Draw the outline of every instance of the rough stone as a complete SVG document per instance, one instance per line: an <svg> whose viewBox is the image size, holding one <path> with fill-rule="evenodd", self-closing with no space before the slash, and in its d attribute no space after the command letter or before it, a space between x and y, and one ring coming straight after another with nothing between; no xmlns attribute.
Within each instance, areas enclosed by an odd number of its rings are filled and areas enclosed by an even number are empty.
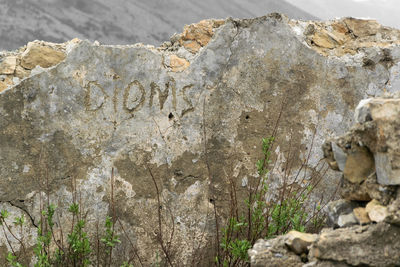
<svg viewBox="0 0 400 267"><path fill-rule="evenodd" d="M10 86L13 85L12 77L9 75L0 75L0 92L4 91L6 89Z"/></svg>
<svg viewBox="0 0 400 267"><path fill-rule="evenodd" d="M388 218L387 216L386 221L390 223L395 225L400 226L400 188L398 188L396 193L397 193L395 198L387 207L387 209L389 213Z"/></svg>
<svg viewBox="0 0 400 267"><path fill-rule="evenodd" d="M14 74L16 68L17 62L17 58L13 56L9 56L2 59L0 57L0 74Z"/></svg>
<svg viewBox="0 0 400 267"><path fill-rule="evenodd" d="M399 105L399 93L395 94L388 94L378 98L363 101L359 104L355 115L356 123L347 133L338 138L329 139L323 146L324 155L335 170L339 170L333 151L333 143L337 145L346 155L346 164L343 174L341 193L346 198L329 203L327 207L328 225L340 229L324 228L307 247L309 249L307 257L308 263L303 266L396 266L400 265L400 212L400 187L396 185L389 185L378 178L375 172L370 173L366 179L356 179L350 181L349 177L361 177L364 169L373 170L375 158L370 155L378 152L394 160L388 164L397 167L394 152L389 149L397 150L399 146L399 141L391 135L397 136L398 120L400 114ZM280 236L268 241L276 247L282 246L284 237ZM264 257L268 252L263 255L257 255L263 261L266 267L270 259ZM363 153L368 155L368 160L360 160L366 155L354 157L354 153ZM359 169L353 172L345 172L349 165ZM357 160L360 167L356 166ZM368 31L362 34L368 35Z"/></svg>
<svg viewBox="0 0 400 267"><path fill-rule="evenodd" d="M346 55L355 55L364 50L374 49L378 47L381 49L387 48L400 43L400 34L398 30L380 25L376 20L367 20L352 18L344 18L346 19L334 20L322 23L313 21L302 22L304 21L291 21L291 25L295 28L301 40L302 40L319 53L326 56L336 56L340 57ZM365 60L365 65L369 64L373 65L384 60L382 56L378 56L375 60Z"/></svg>
<svg viewBox="0 0 400 267"><path fill-rule="evenodd" d="M16 65L15 73L15 77L19 77L17 78L22 79L28 77L30 75L30 71L26 69L25 70L22 66L18 65L17 67Z"/></svg>
<svg viewBox="0 0 400 267"><path fill-rule="evenodd" d="M349 265L345 263L332 261L327 260L329 261L322 260L324 261L319 260L315 260L313 261L303 265L302 267L348 267Z"/></svg>
<svg viewBox="0 0 400 267"><path fill-rule="evenodd" d="M277 119L281 118L277 128L276 145L271 157L278 160L276 168L271 171L271 192L280 187L285 161L290 161L294 173L301 168L316 175L322 154L319 148L324 141L324 137L343 133L352 124L353 110L359 101L367 96L398 89L388 86L400 82L396 69L400 63L400 47L385 43L384 49L377 39L368 40L376 47L376 51L354 50L355 55L347 54L337 58L319 53L305 41L310 37L302 33L300 26L311 22L292 21L279 14L272 14L261 18L241 20L209 21L185 28L184 33L171 40L171 45L158 48L143 45L111 46L75 41L60 45L35 42L11 55L21 58L21 68L35 69L11 88L0 93L0 201L18 203L20 209L29 213L36 224L40 219L39 206L43 180L47 179L50 200L56 202L60 213L66 213L71 200L72 181L76 181L87 212L87 219L93 222L110 214L110 172L114 168L114 209L123 224L129 226L131 238L146 266L155 262L160 250L157 238L158 213L161 209L163 236L172 236L175 266L187 265L197 251L203 253L201 264L207 266L213 262L214 247L206 242L215 238L214 204L222 223L230 211L230 180L239 186L245 177L251 183L256 177L255 163L261 156L261 139L274 131ZM340 175L328 169L319 185L323 190L315 190L315 197L334 193ZM275 252L271 252L277 262L287 260L301 262L300 256L288 251L284 244ZM166 62L172 54L190 62L182 72L174 72ZM363 58L373 58L376 53L390 55L390 60L377 61L373 66L363 64ZM128 248L120 246L115 249L115 255L122 255ZM69 218L62 216L58 225L70 225ZM238 196L246 195L246 187L239 187ZM188 48L187 41L199 45L196 49ZM95 229L90 228L87 233L93 237ZM0 246L7 244L4 239L0 239ZM346 153L346 149L338 142L339 147ZM30 227L30 233L36 232L35 227ZM323 22L314 22L322 27Z"/></svg>
<svg viewBox="0 0 400 267"><path fill-rule="evenodd" d="M343 199L340 199L335 201L331 201L327 206L327 226L336 228L341 227L343 218L341 216L349 214L351 214L353 210L354 209L360 205L358 203ZM341 222L339 222L339 218L342 218Z"/></svg>
<svg viewBox="0 0 400 267"><path fill-rule="evenodd" d="M323 145L322 148L325 160L329 164L330 168L334 170L339 171L339 165L335 158L335 156L333 150L333 146L336 145L333 141L329 140L330 141L326 141ZM344 170L344 164L342 167L343 167ZM345 165L345 162L344 163Z"/></svg>
<svg viewBox="0 0 400 267"><path fill-rule="evenodd" d="M358 221L352 211L351 213L347 214L340 215L338 219L338 225L340 228L344 227L348 227L357 224Z"/></svg>
<svg viewBox="0 0 400 267"><path fill-rule="evenodd" d="M30 70L38 66L46 68L53 66L59 63L65 59L65 52L58 50L54 47L49 46L45 44L37 42L30 42L27 46L26 50L21 56L21 66L25 68Z"/></svg>
<svg viewBox="0 0 400 267"><path fill-rule="evenodd" d="M211 39L214 34L214 28L218 28L226 22L223 20L203 20L198 23L185 26L183 32L180 37L179 43L192 53L197 53L201 47L206 46Z"/></svg>
<svg viewBox="0 0 400 267"><path fill-rule="evenodd" d="M345 199L351 201L369 201L373 198L370 195L371 192L367 186L367 183L368 179L367 177L367 181L363 181L363 182L359 184L355 183L357 184L352 183L346 179L343 179L341 185L340 195Z"/></svg>
<svg viewBox="0 0 400 267"><path fill-rule="evenodd" d="M281 236L267 241L262 240L257 242L255 246L249 251L252 267L254 262L257 266L278 266L279 262L283 266L292 266L315 267L330 266L334 267L353 266L397 266L400 261L400 256L397 252L400 248L400 228L387 223L382 222L377 224L371 224L363 226L354 226L346 228L334 229L336 230L325 228L309 246L308 261L306 264L300 262L300 257L291 252L283 249L282 246L285 242L285 236ZM289 261L283 261L277 262L274 256L274 251L277 251Z"/></svg>
<svg viewBox="0 0 400 267"><path fill-rule="evenodd" d="M348 200L367 201L375 199L372 203L379 201L383 206L387 205L395 198L397 187L399 183L399 159L400 144L397 137L400 127L399 128L398 118L400 114L400 98L398 93L386 94L379 97L362 100L358 105L354 114L356 123L347 133L340 137L327 141L323 147L324 154L330 166L339 171L338 164L333 152L334 144L338 146L345 154L346 161L343 176L341 195ZM379 221L383 220L376 218Z"/></svg>
<svg viewBox="0 0 400 267"><path fill-rule="evenodd" d="M360 123L366 123L369 121L375 125L374 129L371 129L371 136L373 133L376 137L370 141L369 145L374 155L378 183L384 185L393 185L400 184L399 157L400 146L394 137L399 130L396 127L397 118L400 113L400 98L374 98L361 101L356 111L356 120Z"/></svg>
<svg viewBox="0 0 400 267"><path fill-rule="evenodd" d="M308 248L312 243L316 241L317 237L317 235L313 234L303 233L293 230L286 234L286 239L285 243L289 248L290 250L294 252L298 255L300 255L304 253L308 253Z"/></svg>
<svg viewBox="0 0 400 267"><path fill-rule="evenodd" d="M343 172L344 179L348 180L350 182L355 184L359 184L367 179L367 177L375 171L375 167L374 160L373 156L367 148L363 146L353 145L347 152L346 163ZM362 162L364 164L359 164Z"/></svg>
<svg viewBox="0 0 400 267"><path fill-rule="evenodd" d="M336 47L337 46L341 43L335 36L324 29L322 29L322 30L315 33L311 38L313 43L314 44L320 47L325 48L331 49Z"/></svg>
<svg viewBox="0 0 400 267"><path fill-rule="evenodd" d="M374 199L367 204L365 210L368 214L369 217L371 221L376 222L381 222L385 220L389 215L387 208L387 207L381 205L378 201Z"/></svg>
<svg viewBox="0 0 400 267"><path fill-rule="evenodd" d="M181 72L189 67L190 63L186 60L187 59L181 58L175 55L171 55L169 58L169 62L167 64L171 69L174 72Z"/></svg>
<svg viewBox="0 0 400 267"><path fill-rule="evenodd" d="M370 223L371 221L365 208L361 207L358 207L353 210L354 215L356 218L359 224L363 225L366 224Z"/></svg>
<svg viewBox="0 0 400 267"><path fill-rule="evenodd" d="M271 267L287 266L300 267L304 265L299 256L292 252L287 250L287 248L284 244L286 237L282 236L271 240L263 240L261 239L256 242L252 249L248 251L251 266L262 267L273 266Z"/></svg>
<svg viewBox="0 0 400 267"><path fill-rule="evenodd" d="M347 156L345 152L338 146L334 143L332 143L332 147L334 159L337 163L338 167L339 170L343 172L345 168L346 164Z"/></svg>
<svg viewBox="0 0 400 267"><path fill-rule="evenodd" d="M333 230L328 230L320 234L318 241L313 244L308 255L311 262L314 259L341 262L353 266L395 266L399 264L400 260L400 255L398 251L400 248L400 228L386 223L380 223L364 226L354 226L350 228L344 228Z"/></svg>
<svg viewBox="0 0 400 267"><path fill-rule="evenodd" d="M382 26L375 20L364 20L353 18L347 18L343 20L343 22L348 28L355 37L362 37L375 36L380 30Z"/></svg>
<svg viewBox="0 0 400 267"><path fill-rule="evenodd" d="M387 185L400 184L400 170L396 169L393 169L392 165L392 161L388 154L384 153L377 152L374 156L376 164L376 169L377 173L378 181L381 184Z"/></svg>

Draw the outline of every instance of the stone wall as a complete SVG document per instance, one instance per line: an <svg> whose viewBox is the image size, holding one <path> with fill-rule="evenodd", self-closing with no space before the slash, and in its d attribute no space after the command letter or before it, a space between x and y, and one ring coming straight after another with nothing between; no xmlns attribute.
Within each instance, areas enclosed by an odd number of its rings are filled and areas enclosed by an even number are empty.
<svg viewBox="0 0 400 267"><path fill-rule="evenodd" d="M398 157L400 149L399 135L400 99L398 94L362 100L355 111L355 125L345 135L327 141L324 146L324 154L332 168L342 172L342 185L341 194L343 199L331 202L327 207L328 225L332 228L326 228L319 234L309 234L292 231L285 235L272 240L259 240L249 252L253 266L398 266L400 262L400 184L398 173Z"/></svg>
<svg viewBox="0 0 400 267"><path fill-rule="evenodd" d="M29 217L26 242L33 247L40 215L40 204L49 194L50 202L57 204L60 215L56 224L67 227L71 224L67 210L76 191L88 220L92 226L112 212L119 217L145 264L153 264L162 253L158 241L158 212L161 208L163 236L173 235L174 262L179 265L190 264L194 254L201 255L205 265L212 260L215 225L214 211L223 223L230 201L230 183L236 183L239 197L244 195L257 176L255 162L261 155L261 139L272 134L279 117L274 155L279 161L274 171L276 180L271 182L271 192L279 185L280 175L290 153L294 172L303 164L306 175L315 171L323 155L320 147L326 138L343 133L353 122L353 110L361 99L398 89L400 60L399 31L382 26L373 21L346 19L328 22L295 21L278 14L272 14L261 18L239 20L229 19L221 21L209 20L186 26L182 34L175 35L161 47L140 45L105 46L76 39L64 44L52 44L36 41L19 50L0 53L0 206L11 211L10 220L22 213ZM315 192L315 197L332 194L338 183L339 175L330 169ZM121 258L130 251L130 247L119 246L115 253ZM0 232L0 251L7 251L9 244ZM112 202L110 179L114 168ZM93 226L88 234L96 235ZM19 243L10 238L17 248Z"/></svg>

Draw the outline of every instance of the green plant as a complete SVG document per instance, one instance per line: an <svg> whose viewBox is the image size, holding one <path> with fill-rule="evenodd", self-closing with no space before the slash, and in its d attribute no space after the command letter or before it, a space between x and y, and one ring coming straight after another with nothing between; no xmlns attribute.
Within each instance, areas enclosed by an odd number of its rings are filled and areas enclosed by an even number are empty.
<svg viewBox="0 0 400 267"><path fill-rule="evenodd" d="M25 220L25 218L22 214L20 217L16 217L14 221L14 225L19 226L21 231L20 235L21 237L19 238L15 235L9 226L6 221L10 214L7 210L4 209L0 211L0 224L2 227L3 232L7 242L12 252L7 253L6 259L12 267L13 266L23 266L18 261L18 260L22 255L22 254L26 256L26 251L25 246L23 240L23 227ZM14 239L18 241L22 248L22 251L18 254L15 252L7 235L7 231L9 232Z"/></svg>
<svg viewBox="0 0 400 267"><path fill-rule="evenodd" d="M107 253L110 253L110 250L117 244L122 242L119 240L119 236L114 233L114 229L113 225L114 225L111 217L107 215L105 223L106 233L104 237L102 239L101 237L101 242L103 242L108 249L109 249Z"/></svg>
<svg viewBox="0 0 400 267"><path fill-rule="evenodd" d="M24 266L17 261L17 257L12 254L14 253L9 252L6 259L10 266L15 267L22 267Z"/></svg>
<svg viewBox="0 0 400 267"><path fill-rule="evenodd" d="M262 153L263 157L256 162L258 177L256 183L248 188L248 196L244 201L245 211L240 212L240 204L235 197L232 197L231 204L231 214L228 219L227 224L222 230L222 237L220 241L218 251L220 251L216 258L216 264L219 266L245 266L249 265L249 261L247 253L248 249L252 247L257 239L262 238L268 239L286 233L291 230L295 230L304 232L310 223L316 228L321 227L324 221L324 217L320 212L321 208L320 206L310 215L307 211L306 207L311 193L319 181L313 184L309 183L303 187L296 186L296 180L299 174L295 175L295 181L291 183L288 182L291 171L286 172L283 178L283 185L279 190L279 194L273 199L267 202L269 190L268 180L270 176L271 152L275 139L272 135L271 137L262 139ZM231 181L232 190L231 195L236 196L236 189L232 180ZM290 169L291 165L288 162L286 168ZM289 161L290 155L287 156Z"/></svg>
<svg viewBox="0 0 400 267"><path fill-rule="evenodd" d="M112 257L112 249L121 242L115 228L113 219L109 216L105 217L104 234L102 238L91 242L86 231L87 223L81 207L82 205L77 203L75 193L73 190L73 202L69 206L68 210L71 217L70 221L72 222L70 232L66 233L67 241L65 245L63 242L63 230L61 226L56 226L56 222L57 206L51 204L47 193L47 203L46 208L43 208L41 203L40 219L37 229L37 234L36 243L33 249L34 255L36 259L35 267L66 266L80 267L91 266L110 266L115 261ZM28 266L30 259L26 257L23 236L23 227L26 218L22 215L14 218L13 224L21 230L20 239L14 233L7 223L6 219L10 218L10 214L6 209L0 210L0 222L6 239L11 250L4 257L9 265L13 267L21 267ZM133 267L132 261L136 257L140 265L143 266L141 259L137 253L137 249L130 240L120 220L116 217L115 221L119 223L122 230L130 244L131 250L128 260L123 262L121 267ZM8 238L7 233L20 243L26 259L21 259L22 254L16 252ZM98 245L97 253L97 257L91 248L96 241ZM99 253L105 256L103 261L100 260ZM110 203L112 210L114 203ZM97 258L96 263L92 260ZM55 232L60 233L58 236ZM100 242L103 246L99 246Z"/></svg>
<svg viewBox="0 0 400 267"><path fill-rule="evenodd" d="M69 235L68 233L69 256L74 266L88 266L90 263L89 256L91 252L90 243L87 234L84 230L86 223L86 221L81 217L79 213L80 209L79 204L73 202L69 207L68 211L72 214L73 218L73 229ZM57 259L62 260L63 254L62 250L56 250ZM77 218L76 224L74 225L75 218Z"/></svg>
<svg viewBox="0 0 400 267"><path fill-rule="evenodd" d="M119 236L115 234L114 229L114 224L112 218L113 217L107 216L105 222L105 235L99 240L105 245L106 249L106 254L109 255L109 259L108 263L110 267L111 265L112 251L116 244L121 243L120 239L119 241ZM107 262L107 256L104 261Z"/></svg>
<svg viewBox="0 0 400 267"><path fill-rule="evenodd" d="M159 252L157 250L156 253L156 257L155 262L153 262L151 266L160 267L161 265L161 260L159 256Z"/></svg>
<svg viewBox="0 0 400 267"><path fill-rule="evenodd" d="M240 221L237 221L236 218L230 218L229 221L228 227L222 229L223 235L221 242L221 247L224 251L228 251L231 255L231 259L233 262L240 261L248 261L247 250L251 248L251 243L246 239L241 239L236 236L233 238L229 236L233 233L239 233L243 231L247 226L248 228L248 223L246 223L244 218L241 218ZM229 266L228 259L224 259L223 266ZM218 263L218 258L217 261Z"/></svg>
<svg viewBox="0 0 400 267"><path fill-rule="evenodd" d="M53 220L54 213L56 209L56 206L51 204L47 206L47 211L41 211L41 219L38 226L37 235L36 245L34 249L35 256L37 257L37 262L34 267L44 267L51 266L51 260L50 247L54 223Z"/></svg>
<svg viewBox="0 0 400 267"><path fill-rule="evenodd" d="M127 262L123 262L123 264L119 267L135 267L133 265Z"/></svg>

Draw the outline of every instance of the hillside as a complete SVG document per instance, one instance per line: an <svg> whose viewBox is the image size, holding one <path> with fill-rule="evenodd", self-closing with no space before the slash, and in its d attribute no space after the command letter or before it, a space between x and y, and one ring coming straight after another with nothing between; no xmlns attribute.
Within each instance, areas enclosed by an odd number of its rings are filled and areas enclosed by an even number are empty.
<svg viewBox="0 0 400 267"><path fill-rule="evenodd" d="M231 0L216 1L212 0L197 1L193 0L184 1L178 0L167 1L157 0L148 1L134 0L115 0L111 1L101 0L28 0L24 1L4 0L0 2L0 37L0 50L4 49L8 50L15 49L35 39L56 42L64 42L73 38L96 40L106 44L131 44L139 42L156 45L168 40L171 35L182 30L182 25L193 23L208 18L226 18L230 16L240 18L261 16L273 12L281 12L292 18L315 19L315 17L284 1L270 0L263 1Z"/></svg>
<svg viewBox="0 0 400 267"><path fill-rule="evenodd" d="M346 17L348 16L362 18L372 18L378 20L382 25L398 28L400 28L400 22L397 15L400 13L400 6L398 0L367 0L363 1L349 0L334 0L336 1L328 0L287 0L297 7L307 11L315 16L325 20L340 17Z"/></svg>

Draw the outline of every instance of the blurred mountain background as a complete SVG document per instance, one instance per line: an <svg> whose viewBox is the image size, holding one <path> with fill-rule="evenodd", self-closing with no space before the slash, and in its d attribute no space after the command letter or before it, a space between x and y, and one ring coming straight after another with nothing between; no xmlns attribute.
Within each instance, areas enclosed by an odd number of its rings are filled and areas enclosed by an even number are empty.
<svg viewBox="0 0 400 267"><path fill-rule="evenodd" d="M181 32L184 25L196 22L208 18L248 18L260 16L273 12L279 12L287 15L291 18L308 20L336 18L341 16L374 17L386 25L400 27L400 23L396 16L400 11L400 7L396 6L395 2L400 0L236 0L93 0L0 0L0 50L12 50L24 45L28 42L36 39L54 42L63 42L76 37L82 39L97 40L104 44L131 44L139 42L158 46L176 32Z"/></svg>
<svg viewBox="0 0 400 267"><path fill-rule="evenodd" d="M105 44L131 44L139 42L147 44L158 45L167 40L176 32L181 32L184 25L196 22L208 18L226 18L230 16L236 18L249 18L263 15L273 12L281 12L293 18L316 19L316 17L285 1L279 0L166 0L0 0L0 49L12 50L24 45L28 42L36 39L54 42L62 42L75 38L97 40Z"/></svg>
<svg viewBox="0 0 400 267"><path fill-rule="evenodd" d="M341 17L348 17L348 16L360 18L370 18L378 20L379 23L391 27L400 28L400 21L399 17L400 13L400 0L286 0L290 3L303 10L305 10L311 14L325 20Z"/></svg>

